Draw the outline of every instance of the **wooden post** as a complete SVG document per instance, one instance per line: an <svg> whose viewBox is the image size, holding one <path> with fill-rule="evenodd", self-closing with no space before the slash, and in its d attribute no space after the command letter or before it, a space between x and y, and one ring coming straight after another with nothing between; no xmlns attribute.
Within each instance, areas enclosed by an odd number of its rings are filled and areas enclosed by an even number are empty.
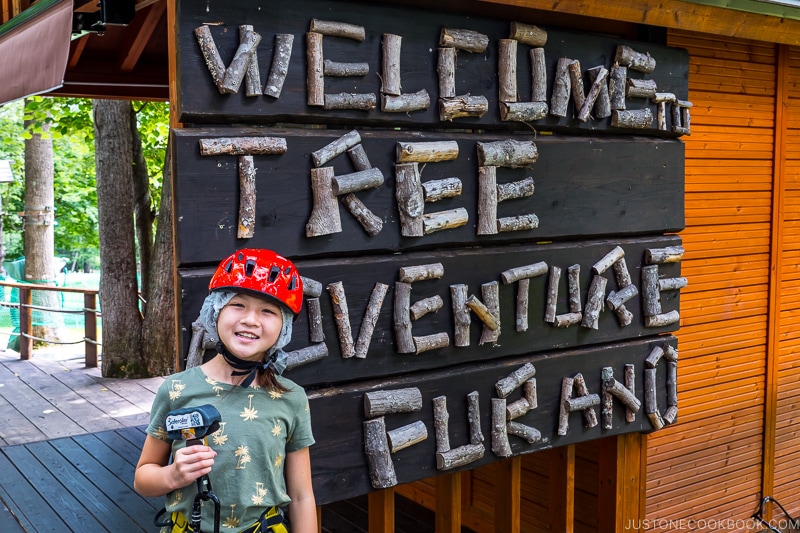
<svg viewBox="0 0 800 533"><path fill-rule="evenodd" d="M85 349L85 366L93 368L97 366L98 361L97 346L97 311L96 306L97 292L86 292L84 295L84 311L85 333L84 345Z"/></svg>
<svg viewBox="0 0 800 533"><path fill-rule="evenodd" d="M24 360L29 360L33 354L33 340L31 336L32 324L32 313L31 309L32 301L32 292L30 289L19 287L19 303L20 331L19 336L20 358Z"/></svg>
<svg viewBox="0 0 800 533"><path fill-rule="evenodd" d="M516 456L496 463L495 490L495 531L507 533L519 533L521 529L521 500L520 495L521 491L522 463L522 456Z"/></svg>
<svg viewBox="0 0 800 533"><path fill-rule="evenodd" d="M395 502L395 491L392 487L384 490L373 492L368 495L368 516L369 522L368 533L394 533L395 529L394 524Z"/></svg>
<svg viewBox="0 0 800 533"><path fill-rule="evenodd" d="M557 448L551 452L553 456L550 462L549 477L549 495L551 496L549 508L550 514L550 531L556 531L566 533L574 533L574 522L575 512L574 508L575 498L575 445L569 445L564 447Z"/></svg>
<svg viewBox="0 0 800 533"><path fill-rule="evenodd" d="M600 478L609 482L607 489L598 491L598 531L622 531L626 524L639 524L645 520L646 503L647 435L638 433L629 433L598 441L601 446L601 456L598 462L600 470Z"/></svg>
<svg viewBox="0 0 800 533"><path fill-rule="evenodd" d="M461 505L461 472L441 475L435 478L436 488L436 498L435 531L438 533L461 533L461 518L462 514Z"/></svg>

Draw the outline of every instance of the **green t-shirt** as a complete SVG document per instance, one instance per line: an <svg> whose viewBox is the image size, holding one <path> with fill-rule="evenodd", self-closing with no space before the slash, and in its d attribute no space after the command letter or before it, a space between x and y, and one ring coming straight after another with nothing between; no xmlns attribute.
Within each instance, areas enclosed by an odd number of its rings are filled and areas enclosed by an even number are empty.
<svg viewBox="0 0 800 533"><path fill-rule="evenodd" d="M286 505L291 501L286 491L283 467L286 455L314 444L308 400L303 388L288 379L278 376L278 381L290 391L282 392L253 386L244 388L215 381L207 377L199 366L168 377L159 388L152 406L150 423L147 429L149 435L172 444L173 452L186 444L183 440L169 441L165 427L167 413L176 409L210 404L217 408L221 416L220 429L207 437L208 445L217 452L214 466L209 476L212 490L220 500L220 531L237 532L251 525L269 507ZM198 484L194 482L188 486L166 494L166 507L169 512L180 511L189 519ZM214 522L214 506L212 501L204 501L202 508L202 528L211 532Z"/></svg>

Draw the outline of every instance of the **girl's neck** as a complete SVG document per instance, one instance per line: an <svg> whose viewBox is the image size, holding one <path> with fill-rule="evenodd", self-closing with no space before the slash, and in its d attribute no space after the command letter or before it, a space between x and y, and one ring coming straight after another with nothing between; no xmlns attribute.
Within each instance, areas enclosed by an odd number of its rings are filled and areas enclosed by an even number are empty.
<svg viewBox="0 0 800 533"><path fill-rule="evenodd" d="M207 377L215 381L232 385L237 385L245 378L242 376L233 376L231 375L234 369L229 365L221 354L217 354L216 356L200 366Z"/></svg>

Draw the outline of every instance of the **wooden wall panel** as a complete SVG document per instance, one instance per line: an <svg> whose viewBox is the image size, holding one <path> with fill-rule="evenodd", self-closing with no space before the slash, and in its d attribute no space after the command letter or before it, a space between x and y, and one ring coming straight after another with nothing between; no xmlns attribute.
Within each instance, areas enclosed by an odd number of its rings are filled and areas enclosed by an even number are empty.
<svg viewBox="0 0 800 533"><path fill-rule="evenodd" d="M800 114L800 49L795 47L787 49L788 59L788 94L785 178L785 191L783 209L784 220L782 277L780 289L781 297L777 382L777 412L775 442L774 495L794 517L800 513L800 447L798 443L797 385L800 372L800 301L797 297L800 292L800 200Z"/></svg>
<svg viewBox="0 0 800 533"><path fill-rule="evenodd" d="M690 55L689 97L692 103L692 136L683 138L686 146L686 229L681 233L686 250L682 272L690 282L682 292L680 341L682 366L679 381L680 416L678 425L648 437L647 492L647 519L747 519L755 509L761 494L769 281L775 109L776 51L772 45L670 30L667 44L686 48Z"/></svg>

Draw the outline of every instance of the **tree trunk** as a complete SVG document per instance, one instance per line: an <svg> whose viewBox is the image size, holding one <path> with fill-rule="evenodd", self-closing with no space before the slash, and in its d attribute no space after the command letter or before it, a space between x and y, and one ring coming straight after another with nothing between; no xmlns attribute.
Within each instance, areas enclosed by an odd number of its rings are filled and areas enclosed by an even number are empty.
<svg viewBox="0 0 800 533"><path fill-rule="evenodd" d="M133 186L133 199L136 234L136 240L138 247L140 282L142 297L144 301L143 310L146 316L150 295L150 272L153 249L153 224L156 216L151 206L151 199L149 191L149 175L142 151L142 145L137 126L137 115L131 104L130 109L130 125L132 138Z"/></svg>
<svg viewBox="0 0 800 533"><path fill-rule="evenodd" d="M23 239L25 258L25 282L47 285L55 285L56 275L54 252L54 166L52 138L47 134L49 124L43 126L44 134L34 133L31 138L25 140L25 207ZM63 324L63 316L59 313L34 310L32 336L51 341L60 341L60 328ZM60 308L59 293L50 291L35 291L32 296L34 305L46 308Z"/></svg>
<svg viewBox="0 0 800 533"><path fill-rule="evenodd" d="M172 180L170 143L167 148L164 167L161 197L151 271L149 293L151 297L147 307L142 340L144 361L149 375L153 376L170 374L179 369L176 339L176 305L174 291L174 254L172 228Z"/></svg>
<svg viewBox="0 0 800 533"><path fill-rule="evenodd" d="M133 217L121 216L125 213L133 213L133 142L130 124L131 103L127 101L95 99L93 103L95 131L97 192L101 274L99 286L103 333L102 362L102 374L106 377L143 377L148 374L141 356L142 315L139 310L136 260Z"/></svg>

